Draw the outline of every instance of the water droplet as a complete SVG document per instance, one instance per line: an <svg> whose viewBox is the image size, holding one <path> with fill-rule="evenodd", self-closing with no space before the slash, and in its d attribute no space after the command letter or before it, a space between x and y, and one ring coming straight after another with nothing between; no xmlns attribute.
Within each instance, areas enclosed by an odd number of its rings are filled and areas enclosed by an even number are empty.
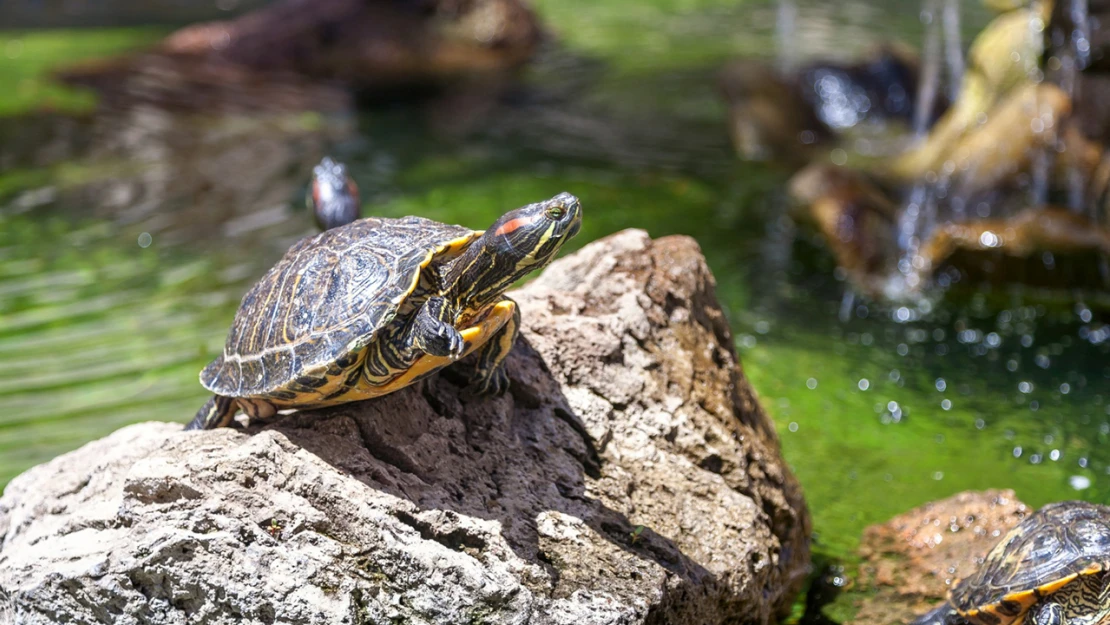
<svg viewBox="0 0 1110 625"><path fill-rule="evenodd" d="M1091 480L1089 477L1081 475L1074 475L1069 478L1069 483L1074 490L1085 490L1091 486Z"/></svg>
<svg viewBox="0 0 1110 625"><path fill-rule="evenodd" d="M868 379L864 378L859 380L858 385L859 390L863 391L867 391L869 389L870 383Z"/></svg>
<svg viewBox="0 0 1110 625"><path fill-rule="evenodd" d="M940 406L941 404L942 409L946 411L950 410L952 405L951 401L948 399L943 399L945 400L942 400Z"/></svg>
<svg viewBox="0 0 1110 625"><path fill-rule="evenodd" d="M761 320L756 322L754 326L755 331L760 334L767 334L770 330L770 323L765 320Z"/></svg>
<svg viewBox="0 0 1110 625"><path fill-rule="evenodd" d="M942 471L937 471L933 473L933 479L937 481L943 480L944 474Z"/></svg>
<svg viewBox="0 0 1110 625"><path fill-rule="evenodd" d="M976 429L980 430L984 429L986 424L984 419L980 418L977 418L974 423Z"/></svg>
<svg viewBox="0 0 1110 625"><path fill-rule="evenodd" d="M947 386L946 381L942 378L937 378L935 382L936 391L943 392L946 390Z"/></svg>
<svg viewBox="0 0 1110 625"><path fill-rule="evenodd" d="M1049 454L1049 459L1052 461L1058 461L1061 456L1061 452L1057 449L1052 449Z"/></svg>
<svg viewBox="0 0 1110 625"><path fill-rule="evenodd" d="M1062 383L1059 388L1060 392L1065 395L1069 393L1071 389L1070 390L1070 385L1067 383Z"/></svg>
<svg viewBox="0 0 1110 625"><path fill-rule="evenodd" d="M145 248L149 247L152 243L152 235L146 232L142 232L138 237L138 244L141 248Z"/></svg>
<svg viewBox="0 0 1110 625"><path fill-rule="evenodd" d="M979 240L981 247L990 248L998 247L1001 243L1001 238L991 231L988 230L981 233Z"/></svg>
<svg viewBox="0 0 1110 625"><path fill-rule="evenodd" d="M1022 456L1023 452L1023 448L1020 446L1015 446L1013 449L1012 453L1015 458L1019 458Z"/></svg>
<svg viewBox="0 0 1110 625"><path fill-rule="evenodd" d="M1032 392L1033 388L1033 384L1027 381L1023 381L1019 383L1018 388L1019 391L1025 394Z"/></svg>
<svg viewBox="0 0 1110 625"><path fill-rule="evenodd" d="M791 432L797 432L799 428L799 426L797 422L790 422L788 425L788 430Z"/></svg>
<svg viewBox="0 0 1110 625"><path fill-rule="evenodd" d="M812 390L817 388L818 382L816 378L810 377L806 382L806 387Z"/></svg>

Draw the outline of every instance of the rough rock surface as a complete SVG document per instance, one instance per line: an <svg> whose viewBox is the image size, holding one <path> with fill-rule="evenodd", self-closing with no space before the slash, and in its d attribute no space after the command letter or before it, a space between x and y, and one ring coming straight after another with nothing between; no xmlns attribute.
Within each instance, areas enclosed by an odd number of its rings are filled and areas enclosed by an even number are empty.
<svg viewBox="0 0 1110 625"><path fill-rule="evenodd" d="M778 439L741 372L708 269L694 241L680 236L653 241L638 230L607 237L552 265L545 274L514 295L523 309L524 337L510 357L511 393L497 399L474 399L445 373L383 398L288 417L260 428L182 433L180 424L147 423L130 426L17 477L0 500L0 594L21 623L517 623L590 625L612 623L769 623L787 610L808 565L809 519L797 483L780 458Z"/></svg>
<svg viewBox="0 0 1110 625"><path fill-rule="evenodd" d="M980 492L963 492L946 499L926 504L865 530L860 550L863 559L857 591L867 593L852 625L884 625L909 622L943 600L951 584L975 571L986 554L1002 536L1034 510L1017 500L1012 490L989 490Z"/></svg>

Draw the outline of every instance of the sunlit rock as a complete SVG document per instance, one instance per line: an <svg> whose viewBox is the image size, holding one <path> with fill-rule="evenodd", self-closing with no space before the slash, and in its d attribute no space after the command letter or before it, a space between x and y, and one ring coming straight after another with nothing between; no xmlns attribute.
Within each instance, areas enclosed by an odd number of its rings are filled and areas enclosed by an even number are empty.
<svg viewBox="0 0 1110 625"><path fill-rule="evenodd" d="M373 401L296 414L262 429L183 432L178 424L148 423L131 426L16 477L0 499L0 593L21 623L150 621L154 622L443 623L769 623L786 615L807 570L810 521L797 482L780 456L778 439L740 368L708 268L695 242L683 236L652 240L642 231L624 231L552 264L542 276L513 295L523 311L523 335L507 361L512 387L505 397L475 399L442 375Z"/></svg>
<svg viewBox="0 0 1110 625"><path fill-rule="evenodd" d="M859 552L862 559L853 593L862 598L857 603L859 609L851 625L888 625L892 623L906 623L943 600L951 582L974 571L983 557L1001 537L1032 511L1009 490L990 490L979 492L966 492L913 509L886 522L866 528Z"/></svg>

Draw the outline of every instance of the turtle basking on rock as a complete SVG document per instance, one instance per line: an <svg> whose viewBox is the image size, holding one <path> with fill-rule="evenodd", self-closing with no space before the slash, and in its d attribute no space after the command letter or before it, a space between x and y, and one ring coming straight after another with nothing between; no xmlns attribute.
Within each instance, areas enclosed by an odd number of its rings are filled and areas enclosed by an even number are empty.
<svg viewBox="0 0 1110 625"><path fill-rule="evenodd" d="M477 393L500 393L508 388L508 376L501 367L519 332L519 312L514 302L503 294L515 281L551 262L564 243L580 230L582 214L578 198L562 192L553 198L509 211L483 232L417 217L361 219L301 240L245 295L231 327L223 353L200 373L201 383L214 394L185 429L206 429L228 425L239 409L252 418L266 419L280 410L314 408L371 398L398 390L474 352L478 352L464 373Z"/></svg>
<svg viewBox="0 0 1110 625"><path fill-rule="evenodd" d="M1019 523L988 553L979 569L972 575L954 585L945 604L918 618L911 625L1099 625L1110 622L1110 507L1078 501L1067 501L1048 505Z"/></svg>

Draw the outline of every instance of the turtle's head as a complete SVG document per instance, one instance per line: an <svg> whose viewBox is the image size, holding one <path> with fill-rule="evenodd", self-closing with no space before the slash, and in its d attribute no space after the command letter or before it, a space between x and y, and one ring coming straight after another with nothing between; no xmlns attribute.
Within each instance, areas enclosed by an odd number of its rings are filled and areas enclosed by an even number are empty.
<svg viewBox="0 0 1110 625"><path fill-rule="evenodd" d="M349 177L346 166L341 163L334 161L328 157L324 157L320 164L314 168L310 191L306 199L309 209L313 212L317 225L324 230L346 225L358 219L360 212L359 192L356 183Z"/></svg>
<svg viewBox="0 0 1110 625"><path fill-rule="evenodd" d="M576 196L563 192L546 201L528 205L509 212L496 221L485 234L482 242L491 252L512 262L515 267L516 279L550 262L565 242L577 234L581 225L581 204Z"/></svg>
<svg viewBox="0 0 1110 625"><path fill-rule="evenodd" d="M565 242L577 234L581 226L582 211L579 199L565 191L548 200L532 204L510 211L497 220L471 247L457 262L448 281L452 289L470 303L470 307L483 306L496 301L509 286L532 271L543 267L553 259Z"/></svg>

